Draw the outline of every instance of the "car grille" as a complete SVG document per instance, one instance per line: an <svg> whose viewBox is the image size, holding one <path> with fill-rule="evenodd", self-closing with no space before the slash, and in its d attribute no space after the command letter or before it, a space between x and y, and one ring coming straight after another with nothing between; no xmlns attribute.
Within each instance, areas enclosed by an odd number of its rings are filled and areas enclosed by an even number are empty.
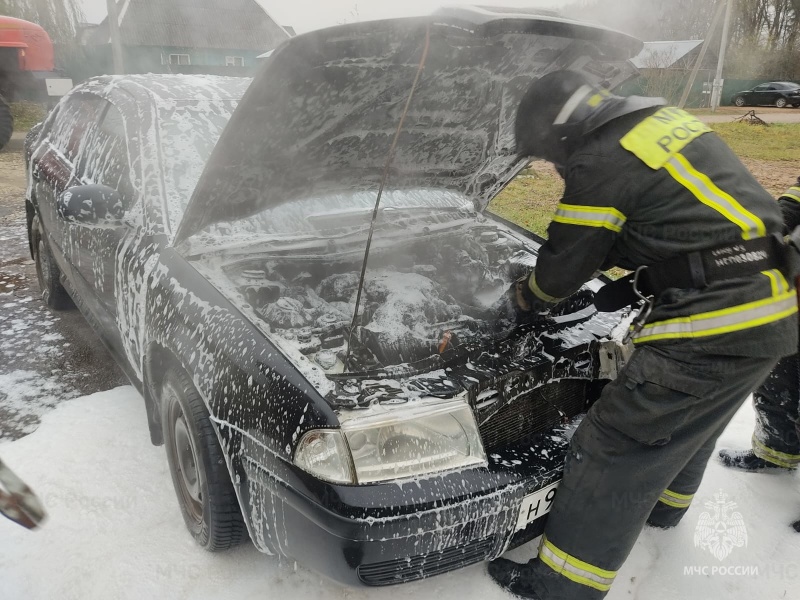
<svg viewBox="0 0 800 600"><path fill-rule="evenodd" d="M357 568L358 577L364 584L372 586L384 586L408 582L440 574L482 561L488 556L494 546L494 536L480 540L476 540L465 545L453 547L427 554L362 565Z"/></svg>
<svg viewBox="0 0 800 600"><path fill-rule="evenodd" d="M576 379L547 384L522 395L503 407L495 414L489 416L494 407L494 403L489 404L485 409L481 410L481 398L478 399L476 412L485 449L491 449L516 443L527 437L544 431L560 423L564 416L572 417L585 410L589 381ZM482 394L483 398L491 400L491 390Z"/></svg>

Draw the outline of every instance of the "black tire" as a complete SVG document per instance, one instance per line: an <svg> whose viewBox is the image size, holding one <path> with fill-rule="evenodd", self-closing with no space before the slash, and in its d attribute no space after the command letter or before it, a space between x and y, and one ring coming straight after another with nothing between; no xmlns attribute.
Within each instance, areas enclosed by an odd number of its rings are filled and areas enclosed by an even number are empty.
<svg viewBox="0 0 800 600"><path fill-rule="evenodd" d="M0 95L0 149L4 148L8 143L11 138L13 131L13 119L10 108L3 97Z"/></svg>
<svg viewBox="0 0 800 600"><path fill-rule="evenodd" d="M33 254L39 286L41 291L41 299L48 307L54 310L66 310L74 307L74 303L66 290L61 283L61 273L50 250L49 245L41 231L41 226L38 215L34 215L31 227L31 236L33 247Z"/></svg>
<svg viewBox="0 0 800 600"><path fill-rule="evenodd" d="M160 394L161 418L163 437L173 483L186 526L199 545L205 549L213 552L226 550L243 542L248 536L226 463L206 407L187 374L182 369L170 368L165 374Z"/></svg>
<svg viewBox="0 0 800 600"><path fill-rule="evenodd" d="M783 108L787 106L787 100L784 98L778 98L776 101L776 107L781 108Z"/></svg>
<svg viewBox="0 0 800 600"><path fill-rule="evenodd" d="M734 98L733 102L737 107L741 107L746 106L746 102L744 98L742 96L738 96Z"/></svg>

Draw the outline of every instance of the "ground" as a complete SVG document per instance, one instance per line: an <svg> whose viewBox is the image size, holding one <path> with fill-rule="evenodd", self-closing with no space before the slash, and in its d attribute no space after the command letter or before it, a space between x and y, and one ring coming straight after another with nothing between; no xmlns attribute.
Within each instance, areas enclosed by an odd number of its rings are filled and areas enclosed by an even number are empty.
<svg viewBox="0 0 800 600"><path fill-rule="evenodd" d="M50 518L38 532L27 531L0 516L0 598L11 600L79 600L190 599L195 600L289 598L293 600L381 600L401 597L413 600L513 600L489 580L484 563L398 588L345 588L285 559L259 554L250 543L227 552L214 554L201 550L185 530L162 448L151 446L141 398L130 385L63 403L45 416L39 430L24 438L0 445L0 456L41 495ZM800 536L788 524L800 516L796 474L764 475L731 472L712 460L696 499L680 526L670 532L646 528L619 574L607 600L796 600L800 595ZM748 402L722 437L720 446L746 447L752 430L753 414ZM712 520L720 533L721 560L708 552L709 540L698 525L718 508L724 518ZM746 545L732 546L727 536L737 512L746 530ZM533 556L537 546L531 542L509 554L520 562Z"/></svg>
<svg viewBox="0 0 800 600"><path fill-rule="evenodd" d="M40 300L34 265L28 251L24 209L25 173L21 152L0 152L0 340L0 440L16 438L34 430L38 424L39 417L63 400L107 389L127 382L96 336L76 310L56 313L47 309Z"/></svg>
<svg viewBox="0 0 800 600"><path fill-rule="evenodd" d="M19 149L0 154L0 456L39 492L51 517L40 533L27 532L0 517L0 599L176 598L271 597L272 593L297 598L386 598L399 593L412 598L510 598L491 584L482 565L397 589L351 589L339 587L288 561L258 554L249 543L229 553L213 555L199 549L185 530L172 489L163 449L150 446L142 399L122 375L77 311L54 313L43 307L27 247L24 206L25 174ZM800 516L796 475L748 475L726 471L713 460L697 499L682 525L672 532L645 531L608 598L646 600L718 598L724 594L732 600L797 598L800 594L800 539L787 525ZM516 181L494 207L534 230L543 231L560 192L560 181L552 169L540 162ZM736 504L749 533L747 548L735 548L721 561L695 545L696 525L719 491ZM743 161L772 194L781 193L800 173L792 145L786 161L744 156ZM752 410L746 404L721 441L721 445L748 447L753 424ZM746 129L741 137L762 149L781 130ZM536 553L530 543L511 555L521 561ZM774 113L796 116L800 122L800 110Z"/></svg>

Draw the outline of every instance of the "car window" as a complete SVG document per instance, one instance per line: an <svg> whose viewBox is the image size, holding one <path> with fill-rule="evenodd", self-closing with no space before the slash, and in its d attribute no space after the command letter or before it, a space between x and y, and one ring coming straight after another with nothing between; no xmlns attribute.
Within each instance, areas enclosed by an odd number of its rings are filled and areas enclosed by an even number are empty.
<svg viewBox="0 0 800 600"><path fill-rule="evenodd" d="M62 107L53 122L50 138L53 145L68 161L74 164L79 153L87 138L87 134L96 125L103 108L103 100L94 95L86 94L78 94L70 97Z"/></svg>
<svg viewBox="0 0 800 600"><path fill-rule="evenodd" d="M61 105L56 105L52 110L47 116L42 124L42 128L39 133L38 139L44 139L50 136L56 122L57 122L60 111Z"/></svg>
<svg viewBox="0 0 800 600"><path fill-rule="evenodd" d="M162 167L165 179L168 216L172 227L177 226L208 159L216 143L237 105L239 101L232 99L219 99L214 101L190 99L160 104L158 110L159 136L162 142Z"/></svg>
<svg viewBox="0 0 800 600"><path fill-rule="evenodd" d="M120 192L125 210L129 209L134 197L134 192L130 177L130 164L122 115L114 105L103 101L107 106L106 112L98 126L93 128L88 135L88 142L85 146L79 160L79 174L85 181L107 186Z"/></svg>

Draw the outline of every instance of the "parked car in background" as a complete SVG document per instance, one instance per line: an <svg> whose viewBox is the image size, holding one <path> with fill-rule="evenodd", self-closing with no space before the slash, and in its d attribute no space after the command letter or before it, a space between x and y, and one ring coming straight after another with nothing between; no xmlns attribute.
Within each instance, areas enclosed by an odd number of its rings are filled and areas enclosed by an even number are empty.
<svg viewBox="0 0 800 600"><path fill-rule="evenodd" d="M749 90L737 92L732 96L731 103L738 107L749 106L776 106L780 108L791 106L795 108L800 107L800 84L789 82L767 82L759 85Z"/></svg>
<svg viewBox="0 0 800 600"><path fill-rule="evenodd" d="M597 278L549 314L520 318L505 294L517 271L534 265L541 239L483 211L488 203L528 162L514 153L513 125L517 104L531 80L555 69L572 68L613 87L633 74L628 59L642 48L636 39L601 27L514 11L447 9L431 17L350 24L297 36L278 47L225 123L248 83L231 79L140 76L95 79L71 92L29 143L28 235L46 303L57 309L73 298L144 396L152 442L165 445L176 494L188 528L201 547L220 551L250 537L260 551L283 554L342 582L384 585L419 579L493 557L540 534L560 480L569 437L583 414L623 362L614 336L625 330L622 313L600 314L591 301L604 282ZM361 269L379 187L383 195L364 276Z"/></svg>

